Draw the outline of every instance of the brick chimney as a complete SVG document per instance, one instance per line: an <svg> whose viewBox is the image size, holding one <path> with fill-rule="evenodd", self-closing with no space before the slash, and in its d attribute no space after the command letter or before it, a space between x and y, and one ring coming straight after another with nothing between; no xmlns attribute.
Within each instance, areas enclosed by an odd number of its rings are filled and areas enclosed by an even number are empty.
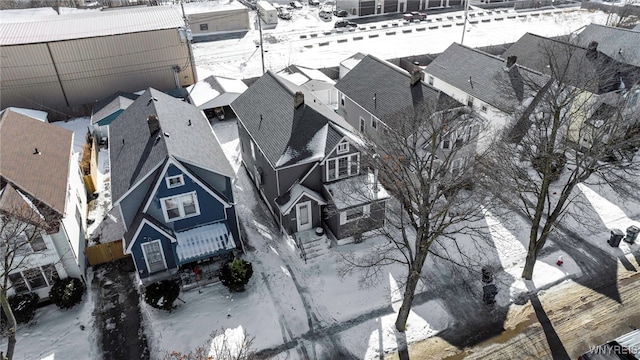
<svg viewBox="0 0 640 360"><path fill-rule="evenodd" d="M597 51L597 49L598 45L599 45L597 41L591 41L588 45L587 49L590 51Z"/></svg>
<svg viewBox="0 0 640 360"><path fill-rule="evenodd" d="M304 104L304 96L303 92L299 91L297 91L294 96L294 108L296 108L296 109L303 104Z"/></svg>
<svg viewBox="0 0 640 360"><path fill-rule="evenodd" d="M147 119L147 123L149 128L150 134L154 134L156 132L160 129L160 126L159 121L157 115L153 114L149 115Z"/></svg>
<svg viewBox="0 0 640 360"><path fill-rule="evenodd" d="M517 56L513 55L512 56L508 56L506 62L506 68L509 69L515 65L517 60Z"/></svg>
<svg viewBox="0 0 640 360"><path fill-rule="evenodd" d="M421 80L422 80L422 72L420 68L418 67L416 67L410 71L410 86L414 86L416 84Z"/></svg>

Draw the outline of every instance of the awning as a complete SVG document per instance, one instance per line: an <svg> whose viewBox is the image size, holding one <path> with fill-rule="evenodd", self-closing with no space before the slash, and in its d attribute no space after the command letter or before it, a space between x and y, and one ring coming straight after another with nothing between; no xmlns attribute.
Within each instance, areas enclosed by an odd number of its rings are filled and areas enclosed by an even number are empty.
<svg viewBox="0 0 640 360"><path fill-rule="evenodd" d="M233 250L236 246L233 237L224 221L195 228L182 232L176 233L177 245L176 253L178 257L178 261L182 264L194 261L214 255L219 252L227 250Z"/></svg>

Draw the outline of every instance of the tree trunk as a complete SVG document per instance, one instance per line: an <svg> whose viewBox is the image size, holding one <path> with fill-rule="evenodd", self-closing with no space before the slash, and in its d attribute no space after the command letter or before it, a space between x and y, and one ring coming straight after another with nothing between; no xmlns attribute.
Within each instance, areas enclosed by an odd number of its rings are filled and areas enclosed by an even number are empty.
<svg viewBox="0 0 640 360"><path fill-rule="evenodd" d="M536 256L537 251L529 251L526 257L526 259L524 269L521 277L527 280L531 280L532 278L534 268L537 256L537 254Z"/></svg>
<svg viewBox="0 0 640 360"><path fill-rule="evenodd" d="M395 324L397 330L401 332L405 332L408 318L412 305L415 293L416 288L420 277L418 272L412 269L411 268L407 281L403 298L403 301L398 314Z"/></svg>
<svg viewBox="0 0 640 360"><path fill-rule="evenodd" d="M11 360L13 359L14 349L15 349L16 339L15 334L17 325L16 322L15 317L10 306L6 292L6 290L0 290L0 304L7 318L7 321L10 326L7 332L8 341L6 355L6 359Z"/></svg>

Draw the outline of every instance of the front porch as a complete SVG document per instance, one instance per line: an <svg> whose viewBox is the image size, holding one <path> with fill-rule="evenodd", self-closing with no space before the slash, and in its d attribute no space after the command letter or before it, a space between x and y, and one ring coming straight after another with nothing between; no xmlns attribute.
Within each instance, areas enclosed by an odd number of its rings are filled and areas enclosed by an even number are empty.
<svg viewBox="0 0 640 360"><path fill-rule="evenodd" d="M322 227L316 227L318 228L297 232L293 234L295 242L301 253L301 258L306 262L309 260L320 257L328 253L330 246L330 241Z"/></svg>

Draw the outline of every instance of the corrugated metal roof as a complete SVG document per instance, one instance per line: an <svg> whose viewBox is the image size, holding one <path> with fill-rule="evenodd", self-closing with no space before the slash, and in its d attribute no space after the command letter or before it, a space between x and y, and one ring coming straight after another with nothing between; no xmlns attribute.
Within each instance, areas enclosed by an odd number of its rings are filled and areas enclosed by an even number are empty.
<svg viewBox="0 0 640 360"><path fill-rule="evenodd" d="M84 14L71 14L52 17L39 17L31 21L11 23L0 23L0 46L40 43L85 38L105 36L137 32L184 27L184 21L178 8L171 6L158 6L141 8L91 12Z"/></svg>

